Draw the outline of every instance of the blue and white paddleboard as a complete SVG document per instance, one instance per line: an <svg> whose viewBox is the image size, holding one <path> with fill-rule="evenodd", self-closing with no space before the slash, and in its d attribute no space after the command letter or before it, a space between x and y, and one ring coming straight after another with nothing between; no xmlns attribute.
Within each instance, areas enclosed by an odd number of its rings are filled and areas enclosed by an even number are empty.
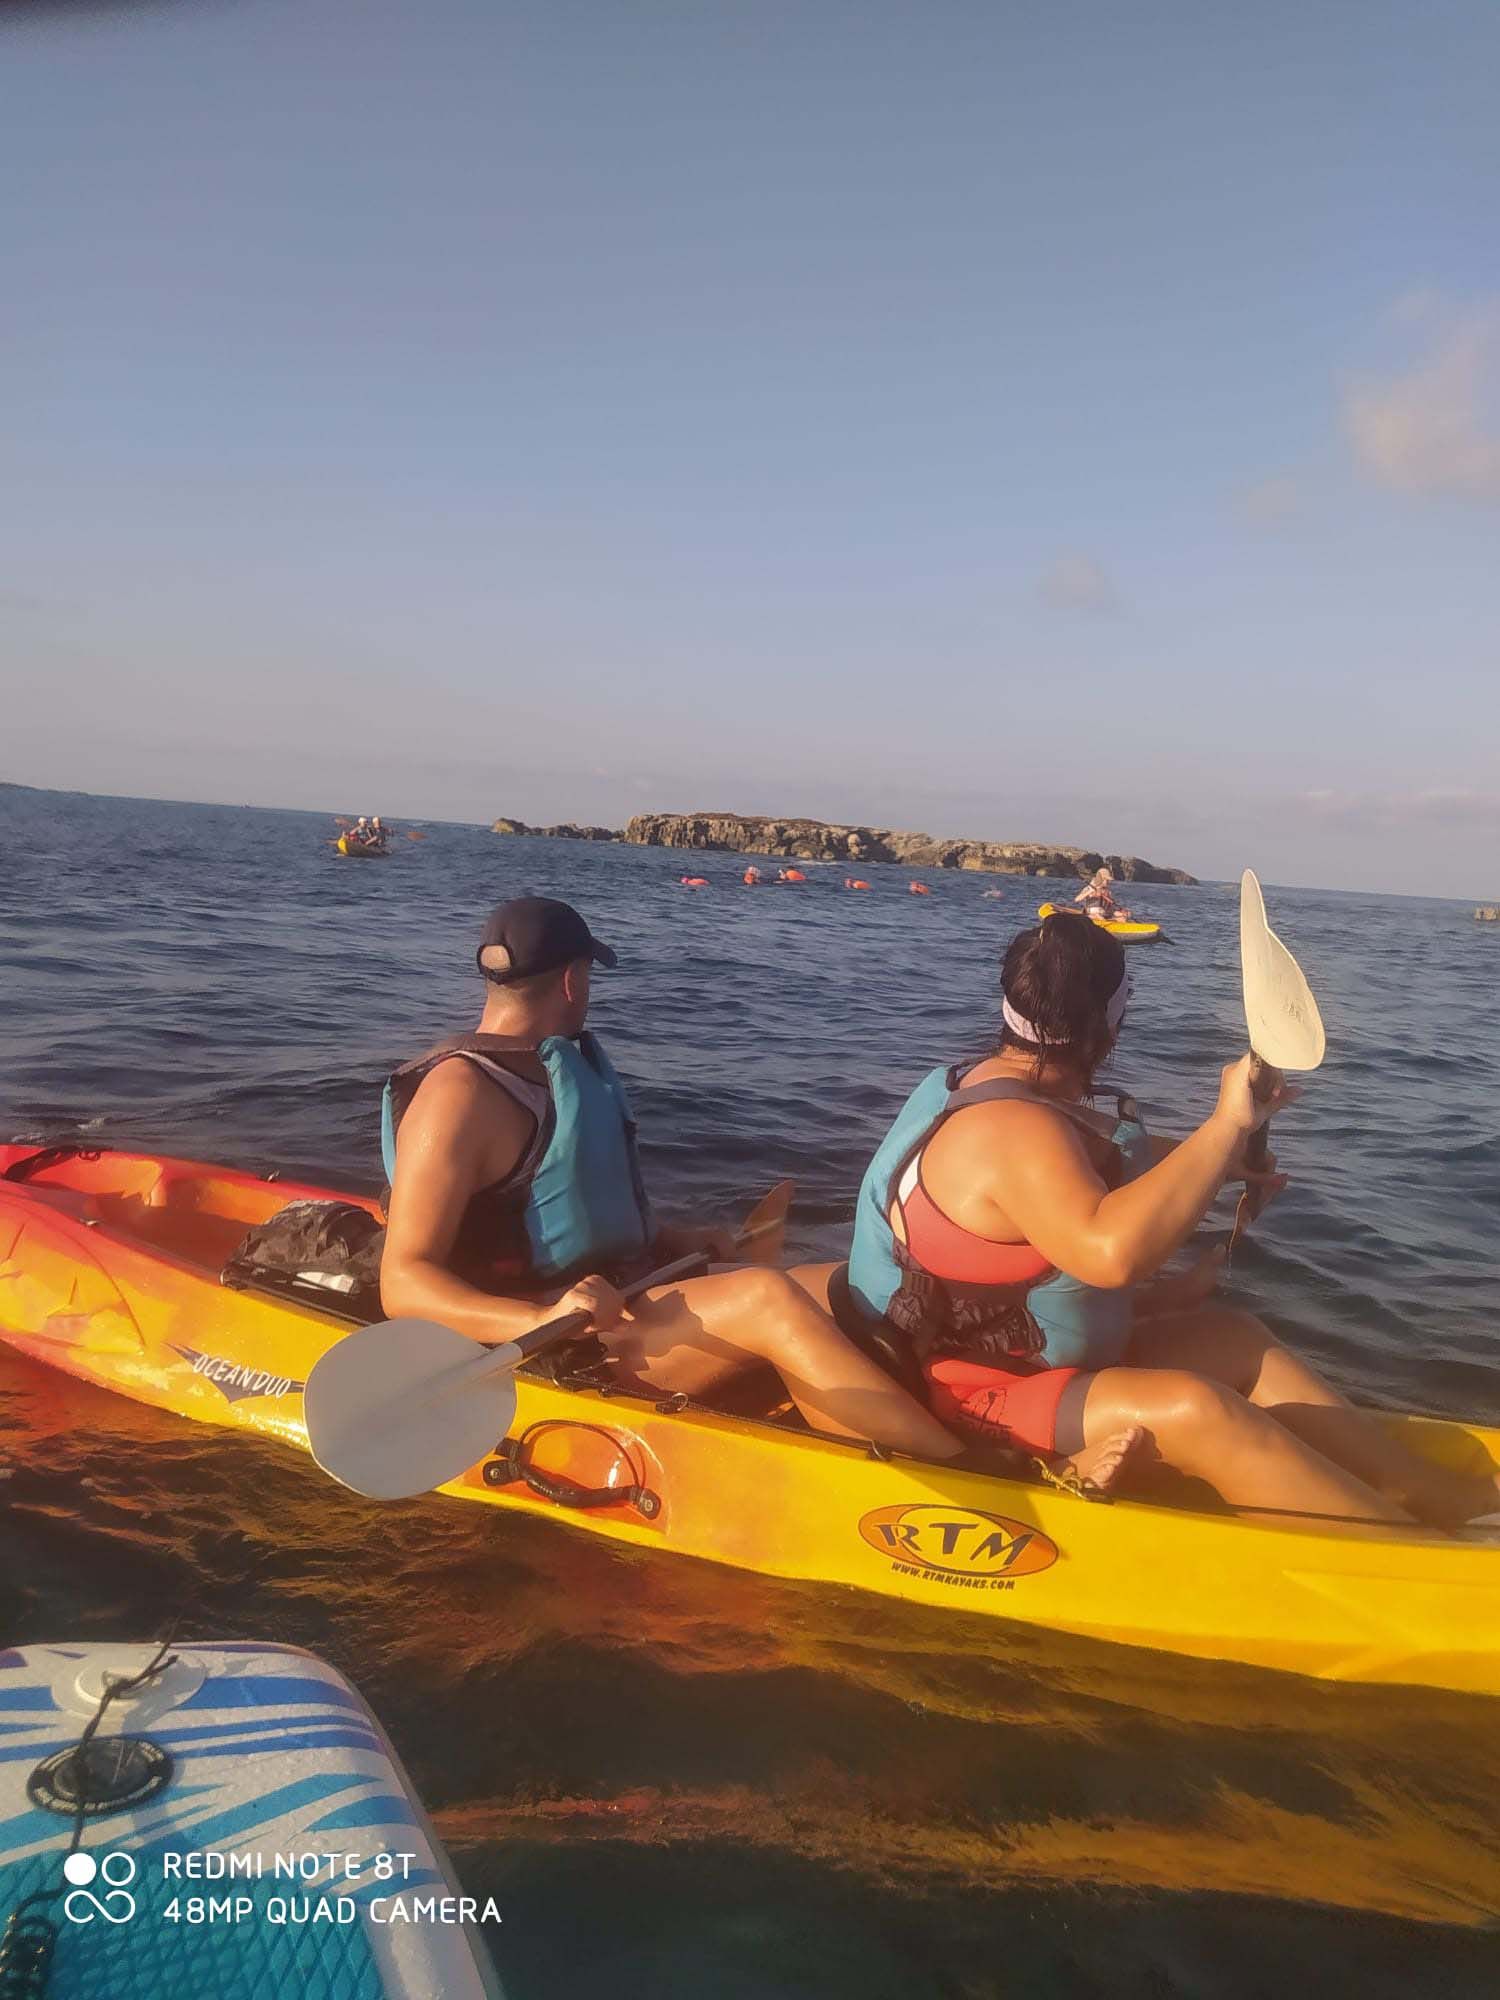
<svg viewBox="0 0 1500 2000"><path fill-rule="evenodd" d="M0 1651L0 1988L10 1973L32 1981L13 1990L53 2000L258 2000L501 2000L477 1926L500 1915L489 1902L461 1894L447 1858L383 1730L360 1696L333 1670L307 1653L270 1644L180 1644L154 1680L108 1704L92 1749L81 1843L69 1859L77 1819L78 1767L66 1761L98 1707L106 1675L135 1676L158 1654L155 1646L56 1645Z"/></svg>

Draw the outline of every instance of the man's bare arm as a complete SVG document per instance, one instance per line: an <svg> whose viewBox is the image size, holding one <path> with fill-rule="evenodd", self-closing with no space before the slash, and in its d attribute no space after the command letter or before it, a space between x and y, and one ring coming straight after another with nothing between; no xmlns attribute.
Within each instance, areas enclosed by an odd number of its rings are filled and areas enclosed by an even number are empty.
<svg viewBox="0 0 1500 2000"><path fill-rule="evenodd" d="M469 1063L455 1060L441 1064L424 1079L398 1128L397 1154L381 1273L381 1301L388 1316L431 1319L477 1339L495 1341L516 1337L554 1316L555 1307L492 1296L456 1276L448 1265L467 1205L481 1188L503 1178L520 1160L531 1137L531 1121L522 1107L477 1073Z"/></svg>

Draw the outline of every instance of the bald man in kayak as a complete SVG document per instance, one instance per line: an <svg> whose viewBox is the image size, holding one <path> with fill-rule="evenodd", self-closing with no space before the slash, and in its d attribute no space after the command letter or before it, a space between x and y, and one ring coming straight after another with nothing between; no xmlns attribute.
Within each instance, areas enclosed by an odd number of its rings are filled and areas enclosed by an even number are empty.
<svg viewBox="0 0 1500 2000"><path fill-rule="evenodd" d="M724 1268L648 1291L627 1305L620 1287L683 1254L733 1255L732 1232L657 1225L644 1189L626 1094L599 1042L585 1029L593 967L618 963L573 907L551 898L525 897L502 904L491 915L475 957L488 989L478 1030L444 1042L396 1070L385 1086L382 1141L391 1189L381 1275L382 1306L390 1316L431 1319L484 1342L508 1340L573 1310L584 1310L615 1366L653 1391L702 1396L745 1367L770 1362L810 1426L936 1459L954 1458L963 1447L936 1419L842 1334L790 1272L752 1266Z"/></svg>

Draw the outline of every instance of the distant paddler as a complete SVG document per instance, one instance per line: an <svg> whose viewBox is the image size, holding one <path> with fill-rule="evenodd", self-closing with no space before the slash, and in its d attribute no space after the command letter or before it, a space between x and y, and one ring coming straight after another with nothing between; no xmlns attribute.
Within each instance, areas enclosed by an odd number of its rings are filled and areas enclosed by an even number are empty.
<svg viewBox="0 0 1500 2000"><path fill-rule="evenodd" d="M1110 869L1101 866L1074 898L1075 904L1082 906L1087 915L1101 921L1134 922L1131 912L1119 904L1112 891L1113 878Z"/></svg>

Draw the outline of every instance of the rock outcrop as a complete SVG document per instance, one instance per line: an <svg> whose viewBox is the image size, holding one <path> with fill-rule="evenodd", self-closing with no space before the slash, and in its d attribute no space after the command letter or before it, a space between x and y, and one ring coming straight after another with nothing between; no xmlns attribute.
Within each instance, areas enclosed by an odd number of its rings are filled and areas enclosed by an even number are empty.
<svg viewBox="0 0 1500 2000"><path fill-rule="evenodd" d="M1119 881L1194 884L1197 879L1181 869L1161 867L1137 857L1035 843L934 839L926 834L813 821L728 814L653 814L633 816L623 831L572 824L536 827L512 818L498 818L491 828L496 834L623 842L636 845L734 852L785 859L795 858L840 863L887 863L916 867L1056 878L1085 877L1105 865Z"/></svg>
<svg viewBox="0 0 1500 2000"><path fill-rule="evenodd" d="M619 830L568 823L544 827L531 825L514 819L502 817L493 822L491 832L508 835L574 839L587 841L618 842L624 837Z"/></svg>
<svg viewBox="0 0 1500 2000"><path fill-rule="evenodd" d="M1057 847L1036 843L934 839L925 834L814 821L727 814L645 814L632 817L622 835L628 844L723 851L834 862L889 863L918 867L1058 878L1085 877L1103 865L1122 881L1191 884L1197 879L1181 869L1160 867L1137 857L1105 854L1077 847Z"/></svg>

